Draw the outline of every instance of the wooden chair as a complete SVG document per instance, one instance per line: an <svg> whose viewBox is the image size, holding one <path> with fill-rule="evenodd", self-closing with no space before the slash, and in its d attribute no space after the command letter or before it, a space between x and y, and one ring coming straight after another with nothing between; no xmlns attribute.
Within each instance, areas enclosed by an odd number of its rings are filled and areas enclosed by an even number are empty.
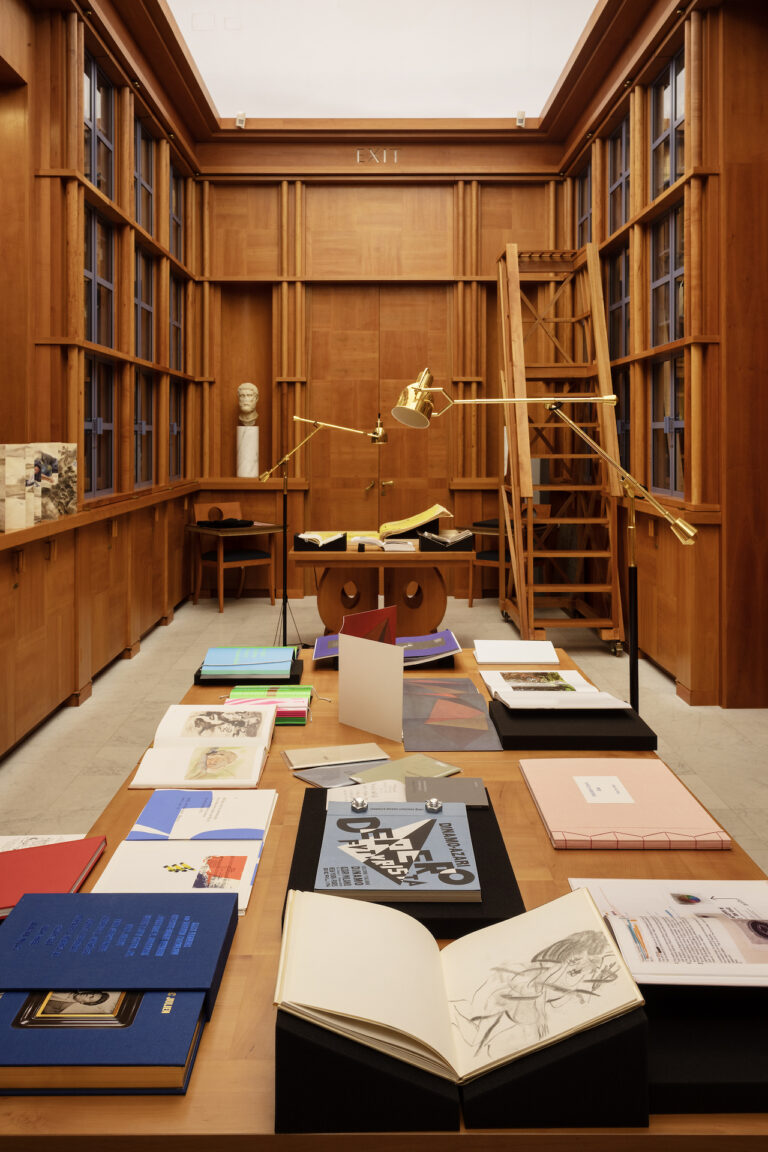
<svg viewBox="0 0 768 1152"><path fill-rule="evenodd" d="M237 547L250 535L259 535L257 524L252 532L243 531L242 535L231 535L224 531L216 537L197 533L197 545L193 603L197 603L202 581L203 569L207 566L216 569L219 612L223 612L224 574L229 569L240 569L240 580L236 596L241 597L244 588L246 569L250 567L268 566L270 602L275 605L275 576L274 535L269 536L269 551ZM215 504L194 502L195 523L234 519L242 519L241 505L237 500ZM211 539L216 539L216 548L204 552L206 544Z"/></svg>

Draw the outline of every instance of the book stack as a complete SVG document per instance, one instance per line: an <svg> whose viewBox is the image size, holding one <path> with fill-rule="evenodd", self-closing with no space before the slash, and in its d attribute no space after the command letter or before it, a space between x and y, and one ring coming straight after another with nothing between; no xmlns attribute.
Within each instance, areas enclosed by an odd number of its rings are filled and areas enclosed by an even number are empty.
<svg viewBox="0 0 768 1152"><path fill-rule="evenodd" d="M226 704L276 704L275 724L279 726L290 725L305 725L310 717L311 702L314 690L311 685L289 684L266 684L262 686L246 685L233 685Z"/></svg>
<svg viewBox="0 0 768 1152"><path fill-rule="evenodd" d="M301 680L302 665L295 646L278 647L215 647L209 648L201 666L195 674L195 684L270 683L274 682L297 683Z"/></svg>

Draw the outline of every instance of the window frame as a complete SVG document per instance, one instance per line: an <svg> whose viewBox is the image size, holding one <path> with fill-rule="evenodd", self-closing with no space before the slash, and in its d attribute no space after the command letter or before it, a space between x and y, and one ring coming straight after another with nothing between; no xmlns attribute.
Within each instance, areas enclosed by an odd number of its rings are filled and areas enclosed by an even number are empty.
<svg viewBox="0 0 768 1152"><path fill-rule="evenodd" d="M591 161L575 176L576 190L576 246L581 247L592 240L592 196Z"/></svg>
<svg viewBox="0 0 768 1152"><path fill-rule="evenodd" d="M84 318L85 340L109 348L115 347L115 228L90 205L86 203L84 216L85 228L84 265ZM105 276L100 268L99 229L108 240L107 248L110 279ZM103 304L106 300L109 304L106 320ZM102 334L107 338L101 339Z"/></svg>
<svg viewBox="0 0 768 1152"><path fill-rule="evenodd" d="M168 429L168 481L184 480L185 468L184 431L185 386L183 381L171 378L169 382Z"/></svg>
<svg viewBox="0 0 768 1152"><path fill-rule="evenodd" d="M134 214L137 224L150 235L154 235L154 202L156 161L155 152L156 138L144 125L142 120L137 116L134 121ZM146 193L149 219L145 220L145 199L142 193ZM151 145L146 153L149 162L145 164L144 144ZM149 172L145 171L148 166Z"/></svg>
<svg viewBox="0 0 768 1152"><path fill-rule="evenodd" d="M115 483L117 459L116 454L116 391L115 368L113 364L97 356L87 355L85 359L84 394L84 499L91 499L114 494L116 487ZM108 461L106 481L98 484L100 468L104 461ZM101 387L105 383L109 391L109 405L102 405L103 396ZM101 454L108 443L107 456Z"/></svg>
<svg viewBox="0 0 768 1152"><path fill-rule="evenodd" d="M685 275L685 232L684 201L679 201L650 225L650 261L649 270L650 292L650 347L656 347L683 338L685 334L685 310L684 297ZM666 270L659 272L657 266L663 258L664 249L659 247L661 230L664 226L668 228L668 238L666 252ZM666 306L663 305L664 291L666 288ZM666 327L666 336L661 335Z"/></svg>
<svg viewBox="0 0 768 1152"><path fill-rule="evenodd" d="M185 281L171 273L169 280L169 365L172 370L181 372L185 371L184 325L185 321Z"/></svg>
<svg viewBox="0 0 768 1152"><path fill-rule="evenodd" d="M608 301L607 305L609 352L611 360L624 358L630 354L630 289L629 246L626 245L608 256ZM617 287L616 263L620 260L622 264L621 278ZM619 333L618 343L614 338L614 330ZM617 316L619 322L615 328Z"/></svg>
<svg viewBox="0 0 768 1152"><path fill-rule="evenodd" d="M115 88L99 66L95 58L86 51L83 68L84 82L83 106L84 174L89 183L109 198L113 198L115 159ZM109 107L108 112L109 136L99 126L102 118L98 113L98 101L102 90L109 93ZM100 144L109 159L109 170L103 181L98 179L99 169L99 148Z"/></svg>
<svg viewBox="0 0 768 1152"><path fill-rule="evenodd" d="M651 200L655 199L683 175L685 164L685 50L680 50L668 63L651 86L650 147L651 158L650 171L650 190ZM660 110L667 125L654 135ZM669 94L669 115L664 117L663 104L667 90ZM665 163L668 159L668 172L664 171Z"/></svg>
<svg viewBox="0 0 768 1152"><path fill-rule="evenodd" d="M630 122L627 114L608 140L608 157L607 161L608 171L608 234L611 235L628 222L630 209ZM618 204L617 221L614 224L614 209ZM615 151L618 151L618 163L614 163Z"/></svg>
<svg viewBox="0 0 768 1152"><path fill-rule="evenodd" d="M683 352L651 362L650 397L650 489L653 493L679 499L684 499L685 467L685 366ZM661 463L657 451L657 444L661 441L665 446L666 469L670 482L668 487L656 483L657 465ZM653 410L657 394L656 382L661 384L666 393L664 406L665 411L659 414ZM669 379L658 382L657 374L669 368ZM680 399L679 410L676 402Z"/></svg>
<svg viewBox="0 0 768 1152"><path fill-rule="evenodd" d="M155 428L157 392L157 384L154 373L136 366L134 374L134 488L150 487L154 484L156 471L155 458ZM149 478L145 477L145 471L149 471ZM144 468L148 461L149 468Z"/></svg>
<svg viewBox="0 0 768 1152"><path fill-rule="evenodd" d="M134 301L135 323L135 331L134 338L135 354L140 360L153 361L155 338L154 289L155 260L138 244L135 251ZM144 318L148 318L147 338L145 342ZM150 347L144 346L147 341Z"/></svg>
<svg viewBox="0 0 768 1152"><path fill-rule="evenodd" d="M176 259L182 262L184 257L184 178L171 163L170 168L169 210L169 250Z"/></svg>

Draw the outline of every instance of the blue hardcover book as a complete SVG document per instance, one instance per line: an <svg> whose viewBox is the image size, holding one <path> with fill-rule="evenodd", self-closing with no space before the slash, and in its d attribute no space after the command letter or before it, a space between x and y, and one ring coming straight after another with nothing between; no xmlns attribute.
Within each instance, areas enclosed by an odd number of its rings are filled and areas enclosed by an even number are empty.
<svg viewBox="0 0 768 1152"><path fill-rule="evenodd" d="M210 892L201 900L199 894L121 893L25 894L0 927L0 991L92 989L119 989L125 991L203 991L205 1015L210 1017L238 919L236 893Z"/></svg>
<svg viewBox="0 0 768 1152"><path fill-rule="evenodd" d="M291 662L296 656L296 646L285 646L281 647L213 647L208 649L202 665L202 673L247 673L256 674L285 671L290 671Z"/></svg>
<svg viewBox="0 0 768 1152"><path fill-rule="evenodd" d="M423 803L369 802L364 812L355 812L350 802L329 802L314 888L318 892L331 893L374 901L480 901L481 893L465 804L447 802L432 814Z"/></svg>
<svg viewBox="0 0 768 1152"><path fill-rule="evenodd" d="M204 992L100 990L5 992L0 997L0 1094L128 1093L185 1093L204 1023Z"/></svg>
<svg viewBox="0 0 768 1152"><path fill-rule="evenodd" d="M398 637L395 643L404 649L404 667L438 660L461 651L461 647L452 631L445 629L428 635Z"/></svg>

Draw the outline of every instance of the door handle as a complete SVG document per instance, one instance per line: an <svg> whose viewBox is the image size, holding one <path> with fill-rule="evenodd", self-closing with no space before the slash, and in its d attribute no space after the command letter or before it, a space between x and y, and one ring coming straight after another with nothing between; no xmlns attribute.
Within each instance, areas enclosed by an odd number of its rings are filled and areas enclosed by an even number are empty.
<svg viewBox="0 0 768 1152"><path fill-rule="evenodd" d="M365 492L369 491L374 488L375 484L375 480L371 480L366 486L364 490Z"/></svg>
<svg viewBox="0 0 768 1152"><path fill-rule="evenodd" d="M395 482L392 479L387 481L383 481L381 485L382 491L388 487L393 487Z"/></svg>

